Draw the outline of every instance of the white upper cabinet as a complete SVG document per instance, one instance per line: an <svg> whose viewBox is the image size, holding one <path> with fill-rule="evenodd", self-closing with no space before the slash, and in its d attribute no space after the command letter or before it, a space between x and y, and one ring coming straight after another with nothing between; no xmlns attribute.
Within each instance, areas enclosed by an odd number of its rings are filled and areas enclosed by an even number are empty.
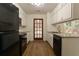
<svg viewBox="0 0 79 59"><path fill-rule="evenodd" d="M62 7L66 5L65 3L63 4L64 3L60 4L53 10L52 15L52 17L51 15L53 22L52 20L52 24L55 23L59 22L63 20L63 13L65 12L62 12Z"/></svg>
<svg viewBox="0 0 79 59"><path fill-rule="evenodd" d="M75 19L77 19L78 18L79 20L79 3L73 3L72 6L72 11L71 15L72 13L72 18Z"/></svg>
<svg viewBox="0 0 79 59"><path fill-rule="evenodd" d="M62 17L63 21L66 21L74 19L79 19L79 3L68 3L61 9L62 11Z"/></svg>
<svg viewBox="0 0 79 59"><path fill-rule="evenodd" d="M61 14L62 19L61 17L62 21L69 20L67 19L71 18L71 4L67 4L64 6L63 7L61 10L62 10L61 12L62 16Z"/></svg>
<svg viewBox="0 0 79 59"><path fill-rule="evenodd" d="M54 15L52 17L54 16L54 18L52 18L54 21L52 24L57 23L58 23L70 20L75 19L79 19L79 3L66 3L64 4L60 4L61 7L60 8L56 7L56 9L55 7L56 11ZM58 10L57 11L57 9L58 9ZM55 11L55 10L54 9L54 11ZM55 21L55 20L56 20L57 21Z"/></svg>
<svg viewBox="0 0 79 59"><path fill-rule="evenodd" d="M61 9L56 13L57 17L56 15L57 20L56 18L57 21L55 22L59 22L62 21L62 13L61 15L62 11Z"/></svg>
<svg viewBox="0 0 79 59"><path fill-rule="evenodd" d="M56 23L57 21L57 14L54 14L52 18L53 21L51 22Z"/></svg>

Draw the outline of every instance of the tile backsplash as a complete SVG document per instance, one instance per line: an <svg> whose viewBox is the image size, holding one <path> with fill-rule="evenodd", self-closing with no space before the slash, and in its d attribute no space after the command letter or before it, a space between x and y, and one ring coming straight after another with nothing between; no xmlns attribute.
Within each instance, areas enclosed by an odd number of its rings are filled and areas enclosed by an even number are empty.
<svg viewBox="0 0 79 59"><path fill-rule="evenodd" d="M64 33L68 33L79 34L79 20L73 20L75 21L64 22L66 23L57 24L56 26L59 32Z"/></svg>

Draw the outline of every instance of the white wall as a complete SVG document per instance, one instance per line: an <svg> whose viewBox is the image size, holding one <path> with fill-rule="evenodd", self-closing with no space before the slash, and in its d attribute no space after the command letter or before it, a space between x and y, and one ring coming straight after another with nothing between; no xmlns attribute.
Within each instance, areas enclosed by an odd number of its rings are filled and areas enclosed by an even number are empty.
<svg viewBox="0 0 79 59"><path fill-rule="evenodd" d="M33 39L33 19L36 18L43 18L43 36L44 40L48 40L47 39L46 27L47 23L47 18L45 14L28 14L27 19L27 31L29 31L27 37L27 38L28 41L32 41Z"/></svg>

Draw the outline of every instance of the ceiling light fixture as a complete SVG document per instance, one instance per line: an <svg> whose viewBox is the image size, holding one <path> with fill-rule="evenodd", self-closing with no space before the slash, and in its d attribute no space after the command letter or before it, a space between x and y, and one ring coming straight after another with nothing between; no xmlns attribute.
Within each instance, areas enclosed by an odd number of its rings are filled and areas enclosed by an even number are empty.
<svg viewBox="0 0 79 59"><path fill-rule="evenodd" d="M44 3L32 3L33 6L35 6L39 7L44 5Z"/></svg>

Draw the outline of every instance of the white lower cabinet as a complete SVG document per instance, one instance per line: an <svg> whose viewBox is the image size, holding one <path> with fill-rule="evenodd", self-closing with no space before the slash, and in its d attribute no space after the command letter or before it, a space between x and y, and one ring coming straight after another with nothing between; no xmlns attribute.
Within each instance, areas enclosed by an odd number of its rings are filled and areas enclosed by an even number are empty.
<svg viewBox="0 0 79 59"><path fill-rule="evenodd" d="M79 56L79 45L78 47L79 43L79 38L73 37L75 38L71 37L73 38L62 38L62 56Z"/></svg>
<svg viewBox="0 0 79 59"><path fill-rule="evenodd" d="M56 56L79 56L79 45L78 47L79 43L79 36L75 35L77 36L73 36L74 35L70 34L71 36L68 36L68 34L53 34L53 50Z"/></svg>

